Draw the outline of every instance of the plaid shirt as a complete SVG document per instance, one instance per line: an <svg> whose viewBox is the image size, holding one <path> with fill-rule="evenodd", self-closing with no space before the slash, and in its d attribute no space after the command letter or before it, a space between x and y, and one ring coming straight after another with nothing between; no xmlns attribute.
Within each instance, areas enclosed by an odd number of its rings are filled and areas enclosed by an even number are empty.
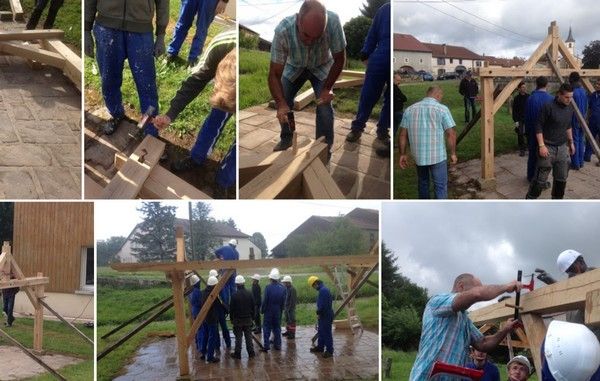
<svg viewBox="0 0 600 381"><path fill-rule="evenodd" d="M435 98L427 97L421 101L409 106L404 112L400 127L408 130L408 138L410 145L411 151L417 166L423 166L437 164L447 159L446 147L444 137L444 132L448 129L455 127L455 123L448 107L440 103Z"/></svg>
<svg viewBox="0 0 600 381"><path fill-rule="evenodd" d="M296 24L297 14L284 18L276 28L271 47L271 61L278 64L285 65L283 76L292 82L295 81L302 72L307 69L321 81L325 80L333 63L333 59L332 54L338 53L344 50L346 45L345 35L337 14L327 10L327 22L326 29L322 36L311 45L309 46L304 45L299 38Z"/></svg>
<svg viewBox="0 0 600 381"><path fill-rule="evenodd" d="M457 293L447 293L434 296L427 303L423 316L422 331L418 353L410 375L409 381L423 381L428 380L435 361L439 361L464 367L468 362L469 345L483 338L483 334L474 326L464 311L456 312L452 311L452 304ZM435 381L455 380L451 377L438 376Z"/></svg>

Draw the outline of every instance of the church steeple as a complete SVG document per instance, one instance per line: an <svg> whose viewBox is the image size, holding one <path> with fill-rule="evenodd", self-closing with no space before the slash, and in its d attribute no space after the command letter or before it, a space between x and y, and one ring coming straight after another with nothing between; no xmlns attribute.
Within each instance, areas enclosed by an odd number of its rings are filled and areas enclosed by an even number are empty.
<svg viewBox="0 0 600 381"><path fill-rule="evenodd" d="M572 34L572 29L570 26L569 31L569 32L567 40L564 42L570 43L568 42L575 43L575 41Z"/></svg>
<svg viewBox="0 0 600 381"><path fill-rule="evenodd" d="M575 55L575 39L573 38L572 29L570 26L569 31L569 32L567 40L565 42L567 46L568 49L572 55Z"/></svg>

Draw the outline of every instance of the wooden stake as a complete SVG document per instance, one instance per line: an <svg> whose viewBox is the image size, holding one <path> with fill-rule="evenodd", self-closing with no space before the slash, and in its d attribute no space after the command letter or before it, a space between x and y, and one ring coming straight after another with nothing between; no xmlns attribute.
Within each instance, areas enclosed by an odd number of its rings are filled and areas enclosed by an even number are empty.
<svg viewBox="0 0 600 381"><path fill-rule="evenodd" d="M481 111L483 116L483 125L481 135L482 177L484 181L489 181L494 179L494 115L493 78L482 78L482 87L483 103Z"/></svg>
<svg viewBox="0 0 600 381"><path fill-rule="evenodd" d="M180 377L185 377L189 376L189 363L187 353L188 344L185 339L186 338L185 315L183 290L185 277L183 271L172 271L171 275L173 294L173 300L174 304L177 342L180 373ZM177 244L176 254L177 262L185 262L185 245L182 225L176 228L176 246Z"/></svg>
<svg viewBox="0 0 600 381"><path fill-rule="evenodd" d="M39 301L45 297L44 292L44 285L36 285L35 288L35 295L38 303L36 303L34 315L34 324L33 347L34 351L38 352L42 352L43 340L43 307ZM38 271L37 276L39 277L43 277L42 273Z"/></svg>

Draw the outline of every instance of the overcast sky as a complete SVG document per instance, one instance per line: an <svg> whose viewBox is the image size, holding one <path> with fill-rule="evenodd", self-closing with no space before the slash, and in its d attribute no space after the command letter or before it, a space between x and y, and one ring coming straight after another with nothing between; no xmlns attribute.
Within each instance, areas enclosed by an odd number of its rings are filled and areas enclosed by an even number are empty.
<svg viewBox="0 0 600 381"><path fill-rule="evenodd" d="M520 268L524 275L533 273L536 267L544 269L556 279L567 278L559 272L556 265L557 254L566 249L574 249L584 254L588 265L600 267L600 203L586 202L557 203L553 202L479 202L393 203L387 202L383 204L381 217L382 238L388 248L395 254L401 273L419 285L428 289L430 295L450 291L455 277L463 272L472 273L479 277L484 284L503 284L515 279ZM536 286L543 284L536 279ZM530 278L523 278L527 283Z"/></svg>
<svg viewBox="0 0 600 381"><path fill-rule="evenodd" d="M290 15L297 13L303 0L239 0L238 5L238 15L239 23L259 33L262 38L271 41L275 27L277 26L282 19ZM328 10L334 11L340 18L342 25L352 18L360 15L360 8L365 0L324 0L323 2Z"/></svg>
<svg viewBox="0 0 600 381"><path fill-rule="evenodd" d="M290 232L312 215L335 216L348 213L356 207L380 210L380 202L355 200L347 201L252 201L238 200L234 202L225 200L206 201L212 206L211 216L222 221L232 217L240 230L244 233L251 235L256 232L260 232L265 236L269 250L284 239ZM137 201L97 201L95 205L95 232L97 240L105 239L111 236L128 236L137 223L141 222L141 214L135 210L142 204ZM165 204L178 206L177 217L188 219L188 203L184 201L165 202Z"/></svg>
<svg viewBox="0 0 600 381"><path fill-rule="evenodd" d="M394 16L393 23L395 32L411 34L423 42L442 43L464 46L476 53L504 57L528 57L547 35L547 29L552 21L557 21L561 37L565 40L568 34L569 26L572 25L577 55L581 55L583 48L591 41L600 39L600 30L597 25L600 14L598 0L478 0L393 0Z"/></svg>

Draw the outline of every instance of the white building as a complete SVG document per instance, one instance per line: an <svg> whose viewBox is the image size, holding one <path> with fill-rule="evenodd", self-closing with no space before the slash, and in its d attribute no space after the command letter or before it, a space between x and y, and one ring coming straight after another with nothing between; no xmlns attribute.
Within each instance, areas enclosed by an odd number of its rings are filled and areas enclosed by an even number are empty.
<svg viewBox="0 0 600 381"><path fill-rule="evenodd" d="M432 54L431 50L412 35L394 33L394 60L393 65L394 71L409 72L416 72L423 70L430 72L432 71L431 63L432 61Z"/></svg>
<svg viewBox="0 0 600 381"><path fill-rule="evenodd" d="M464 47L444 44L423 43L432 53L432 60L431 65L433 76L449 72L455 72L459 74L463 74L467 71L472 70L483 66L483 57L475 53Z"/></svg>

